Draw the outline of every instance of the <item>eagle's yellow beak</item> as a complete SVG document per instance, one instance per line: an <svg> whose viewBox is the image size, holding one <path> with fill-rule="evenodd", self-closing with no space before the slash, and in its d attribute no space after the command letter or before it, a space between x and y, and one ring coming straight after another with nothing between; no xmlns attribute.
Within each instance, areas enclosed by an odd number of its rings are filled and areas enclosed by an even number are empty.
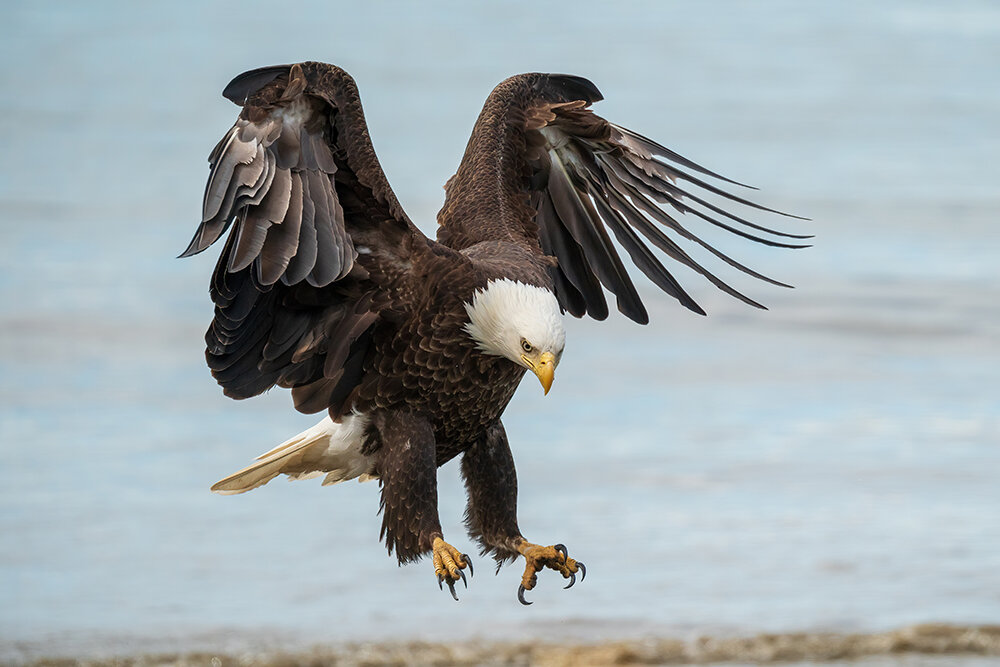
<svg viewBox="0 0 1000 667"><path fill-rule="evenodd" d="M523 354L521 358L525 363L536 375L539 379L546 395L549 391L554 378L555 360L555 356L550 352L545 352L540 355L537 362L529 358Z"/></svg>

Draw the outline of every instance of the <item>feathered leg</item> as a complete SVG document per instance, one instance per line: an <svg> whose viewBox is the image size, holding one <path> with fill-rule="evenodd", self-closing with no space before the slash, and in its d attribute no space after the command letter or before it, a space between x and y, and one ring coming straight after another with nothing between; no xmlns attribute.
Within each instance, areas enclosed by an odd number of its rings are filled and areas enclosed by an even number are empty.
<svg viewBox="0 0 1000 667"><path fill-rule="evenodd" d="M445 582L457 601L454 585L460 579L465 582L464 568L468 566L471 574L472 570L469 558L443 540L437 509L437 474L435 437L429 422L408 412L394 411L380 411L375 414L371 424L373 444L376 448L376 466L381 482L381 497L380 510L383 516L381 535L390 554L395 553L400 564L416 560L431 551L439 586Z"/></svg>
<svg viewBox="0 0 1000 667"><path fill-rule="evenodd" d="M462 472L468 495L468 503L465 520L470 535L480 543L483 554L492 554L500 566L505 561L514 559L519 555L524 556L526 565L517 597L524 604L532 604L524 599L524 591L533 589L537 581L537 572L546 567L554 569L570 580L568 588L576 582L576 573L581 572L581 581L587 572L584 564L570 558L563 544L545 547L528 542L521 534L517 522L517 483L515 467L503 425L498 422L487 430L483 438L466 451L462 460Z"/></svg>
<svg viewBox="0 0 1000 667"><path fill-rule="evenodd" d="M517 522L517 481L514 463L503 426L498 422L487 430L483 438L464 453L461 464L461 468L468 496L465 521L470 536L479 542L483 555L493 555L499 565L506 561L512 561L518 556L517 545L523 540Z"/></svg>

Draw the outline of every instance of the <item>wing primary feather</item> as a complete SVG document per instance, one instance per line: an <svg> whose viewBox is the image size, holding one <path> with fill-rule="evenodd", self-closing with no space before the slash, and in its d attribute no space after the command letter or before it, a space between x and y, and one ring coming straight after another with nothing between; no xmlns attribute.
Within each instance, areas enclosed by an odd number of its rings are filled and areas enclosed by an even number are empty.
<svg viewBox="0 0 1000 667"><path fill-rule="evenodd" d="M692 200L714 212L729 218L751 228L777 236L802 240L814 238L814 235L808 234L794 234L773 229L754 223L721 208L699 197L668 183L663 186L671 191L676 191L678 195L688 198ZM679 201L680 205L697 214L697 210L691 207L686 206L681 198ZM720 224L710 218L704 218L708 221L718 225ZM791 247L810 247L808 246L788 246Z"/></svg>
<svg viewBox="0 0 1000 667"><path fill-rule="evenodd" d="M565 191L570 187L566 184L558 185L551 184L558 179L552 178L550 182L550 189L552 205L562 225L580 249L586 264L594 273L598 281L605 286L615 281L614 270L608 266L606 251L602 246L593 229L589 220L581 219L586 217L586 213L575 199L575 193L572 197Z"/></svg>
<svg viewBox="0 0 1000 667"><path fill-rule="evenodd" d="M631 205L615 192L611 197L612 206L630 220L633 226L656 246L673 259L686 266L705 278L717 288L735 298L757 308L766 309L763 305L737 290L705 268L693 259L647 219L633 209ZM754 277L779 286L791 287L760 274L734 261L727 261L737 268ZM702 245L725 261L729 259L710 246Z"/></svg>
<svg viewBox="0 0 1000 667"><path fill-rule="evenodd" d="M648 324L649 320L647 312L628 272L605 230L602 216L597 211L591 198L585 194L586 184L581 184L582 191L573 188L581 204L587 212L588 216L608 251L609 258L616 270L619 278L619 289L609 288L616 296L616 304L620 312L639 324Z"/></svg>
<svg viewBox="0 0 1000 667"><path fill-rule="evenodd" d="M670 204L676 207L684 207L683 198L688 198L715 212L751 228L774 235L788 238L803 239L813 238L813 235L793 234L769 228L752 222L723 209L675 185L669 179L652 177L645 168L649 163L640 166L633 160L625 160L622 165L635 177L642 180L648 186L661 194L657 201ZM653 162L653 169L659 166L664 166ZM608 162L608 160L600 158L604 162Z"/></svg>
<svg viewBox="0 0 1000 667"><path fill-rule="evenodd" d="M658 247L674 259L702 275L721 290L740 300L762 308L759 304L722 281L695 261L669 238L654 226L633 207L615 187L608 190L612 195L612 205L628 217L632 224ZM791 288L791 286L754 271L724 254L691 233L661 209L652 204L627 184L618 182L626 191L631 200L641 211L670 228L685 238L695 242L726 263L751 276L774 285Z"/></svg>
<svg viewBox="0 0 1000 667"><path fill-rule="evenodd" d="M618 187L613 186L608 189L612 206L628 218L631 224L659 248L676 260L704 275L707 271L692 259L668 237L630 204L626 197L634 198L641 196L634 192L622 193ZM670 221L653 218L666 225L685 238L698 244L726 263L746 274L774 285L788 288L792 286L769 277L746 266L711 246L698 237L689 232L675 220L660 209L653 206L647 202L642 202L642 210L652 217L658 215ZM620 187L625 188L625 184L619 184Z"/></svg>
<svg viewBox="0 0 1000 667"><path fill-rule="evenodd" d="M681 213L689 212L713 225L726 230L732 233L755 242L774 247L778 247L792 249L801 249L811 247L811 244L792 244L769 240L743 231L731 226L716 219L695 208L688 206L680 202ZM783 234L754 225L749 225L780 236L795 238L814 238L811 236L796 236L788 234Z"/></svg>
<svg viewBox="0 0 1000 667"><path fill-rule="evenodd" d="M758 188L726 177L708 169L663 146L655 141L626 128L617 125L613 123L608 123L611 127L619 132L627 140L619 142L629 145L628 139L633 140L639 144L645 153L658 155L706 175L738 186L753 190L758 190ZM650 155L642 155L648 159Z"/></svg>
<svg viewBox="0 0 1000 667"><path fill-rule="evenodd" d="M538 204L540 233L544 235L550 252L559 258L557 268L582 296L586 305L586 309L593 318L600 321L606 319L609 314L607 303L599 281L590 268L583 250L565 227L555 209L548 193L543 193Z"/></svg>
<svg viewBox="0 0 1000 667"><path fill-rule="evenodd" d="M799 244L787 244L762 238L745 232L713 218L684 203L683 198L688 198L747 226L774 235L788 238L803 239L813 238L809 235L796 235L783 232L752 223L727 212L692 194L662 179L655 179L633 162L625 161L620 165L635 179L642 182L649 192L649 196L662 203L668 203L682 213L690 212L716 226L753 241L777 247L802 248L810 246ZM614 163L609 161L604 163L613 167Z"/></svg>
<svg viewBox="0 0 1000 667"><path fill-rule="evenodd" d="M581 292L577 290L562 272L556 268L551 271L554 284L554 289L557 299L565 312L569 313L573 316L578 318L587 314L587 303Z"/></svg>
<svg viewBox="0 0 1000 667"><path fill-rule="evenodd" d="M653 187L634 169L630 169L627 164L619 165L611 161L604 163L620 182L628 183L631 189L640 193L643 198L670 204L681 213L690 212L704 219L704 214L699 215L700 212L679 202L674 198L664 194ZM753 235L709 218L709 222L734 234L764 245L794 249L804 248L810 246L801 244L790 244L771 240Z"/></svg>
<svg viewBox="0 0 1000 667"><path fill-rule="evenodd" d="M638 315L642 311L641 302L616 252L599 221L593 219L572 184L569 175L559 158L553 160L553 168L550 172L549 185L554 209L571 235L581 247L588 262L594 270L603 285L618 296L619 307L623 306L622 297L629 306L639 302L639 307L631 311Z"/></svg>
<svg viewBox="0 0 1000 667"><path fill-rule="evenodd" d="M698 314L707 315L704 311L660 262L637 236L626 220L610 206L606 198L607 194L596 184L590 183L590 196L600 212L602 217L630 256L635 265L662 290L675 298L688 309Z"/></svg>
<svg viewBox="0 0 1000 667"><path fill-rule="evenodd" d="M753 208L790 218L806 221L809 219L790 214L771 208L767 207L724 190L666 163L654 160L648 160L645 164L659 170L663 170L670 176L685 180L715 194L747 206Z"/></svg>

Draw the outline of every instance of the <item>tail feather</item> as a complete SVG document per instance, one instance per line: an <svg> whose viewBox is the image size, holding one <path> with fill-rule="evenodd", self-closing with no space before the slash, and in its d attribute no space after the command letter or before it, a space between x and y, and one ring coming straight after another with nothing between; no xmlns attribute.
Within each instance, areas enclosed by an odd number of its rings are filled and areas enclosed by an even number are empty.
<svg viewBox="0 0 1000 667"><path fill-rule="evenodd" d="M341 423L335 423L327 416L317 424L258 457L255 463L219 481L211 487L211 491L225 495L243 493L263 485L281 474L286 474L292 479L306 479L326 473L323 485L330 484L361 476L367 477L371 472L371 458L361 453L363 434L368 418L355 414L345 417Z"/></svg>

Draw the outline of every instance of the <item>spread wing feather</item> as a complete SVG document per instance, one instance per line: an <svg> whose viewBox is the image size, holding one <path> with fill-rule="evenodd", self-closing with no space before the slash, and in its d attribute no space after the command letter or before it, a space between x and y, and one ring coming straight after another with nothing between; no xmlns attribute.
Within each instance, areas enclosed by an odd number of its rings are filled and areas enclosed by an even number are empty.
<svg viewBox="0 0 1000 667"><path fill-rule="evenodd" d="M600 282L591 269L581 248L572 237L557 214L548 191L536 196L539 234L542 247L551 248L552 254L563 259L560 263L559 270L553 272L557 297L565 309L576 317L581 317L589 312L594 319L603 320L609 313Z"/></svg>
<svg viewBox="0 0 1000 667"><path fill-rule="evenodd" d="M628 255L634 265L662 290L696 313L705 313L652 250L656 248L669 259L701 275L724 292L756 308L764 306L729 285L685 251L678 241L693 243L740 272L775 285L789 286L762 274L721 252L679 221L685 215L754 242L774 247L801 248L808 235L792 234L762 225L726 208L726 204L792 217L725 190L706 179L743 187L749 187L714 172L637 133L606 121L587 107L603 97L588 80L563 75L527 74L510 78L498 86L488 98L459 169L446 186L447 198L439 217L439 241L459 249L489 240L516 239L557 260L550 272L560 304L570 314L604 319L608 313L603 288L615 294L618 309L631 319L644 324L649 318L611 236ZM490 206L489 197L500 203Z"/></svg>
<svg viewBox="0 0 1000 667"><path fill-rule="evenodd" d="M342 69L318 63L263 68L239 75L225 88L224 95L243 107L240 117L209 155L210 172L204 196L202 221L182 257L201 252L231 229L213 275L211 290L216 315L206 335L208 365L227 395L238 399L256 395L275 385L291 388L296 407L308 413L328 409L335 419L349 409L353 389L360 383L363 359L382 308L402 306L386 302L386 293L405 299L407 269L424 243L413 244L413 238L425 239L403 213L374 155L354 81ZM355 249L358 244L374 249L360 257Z"/></svg>

